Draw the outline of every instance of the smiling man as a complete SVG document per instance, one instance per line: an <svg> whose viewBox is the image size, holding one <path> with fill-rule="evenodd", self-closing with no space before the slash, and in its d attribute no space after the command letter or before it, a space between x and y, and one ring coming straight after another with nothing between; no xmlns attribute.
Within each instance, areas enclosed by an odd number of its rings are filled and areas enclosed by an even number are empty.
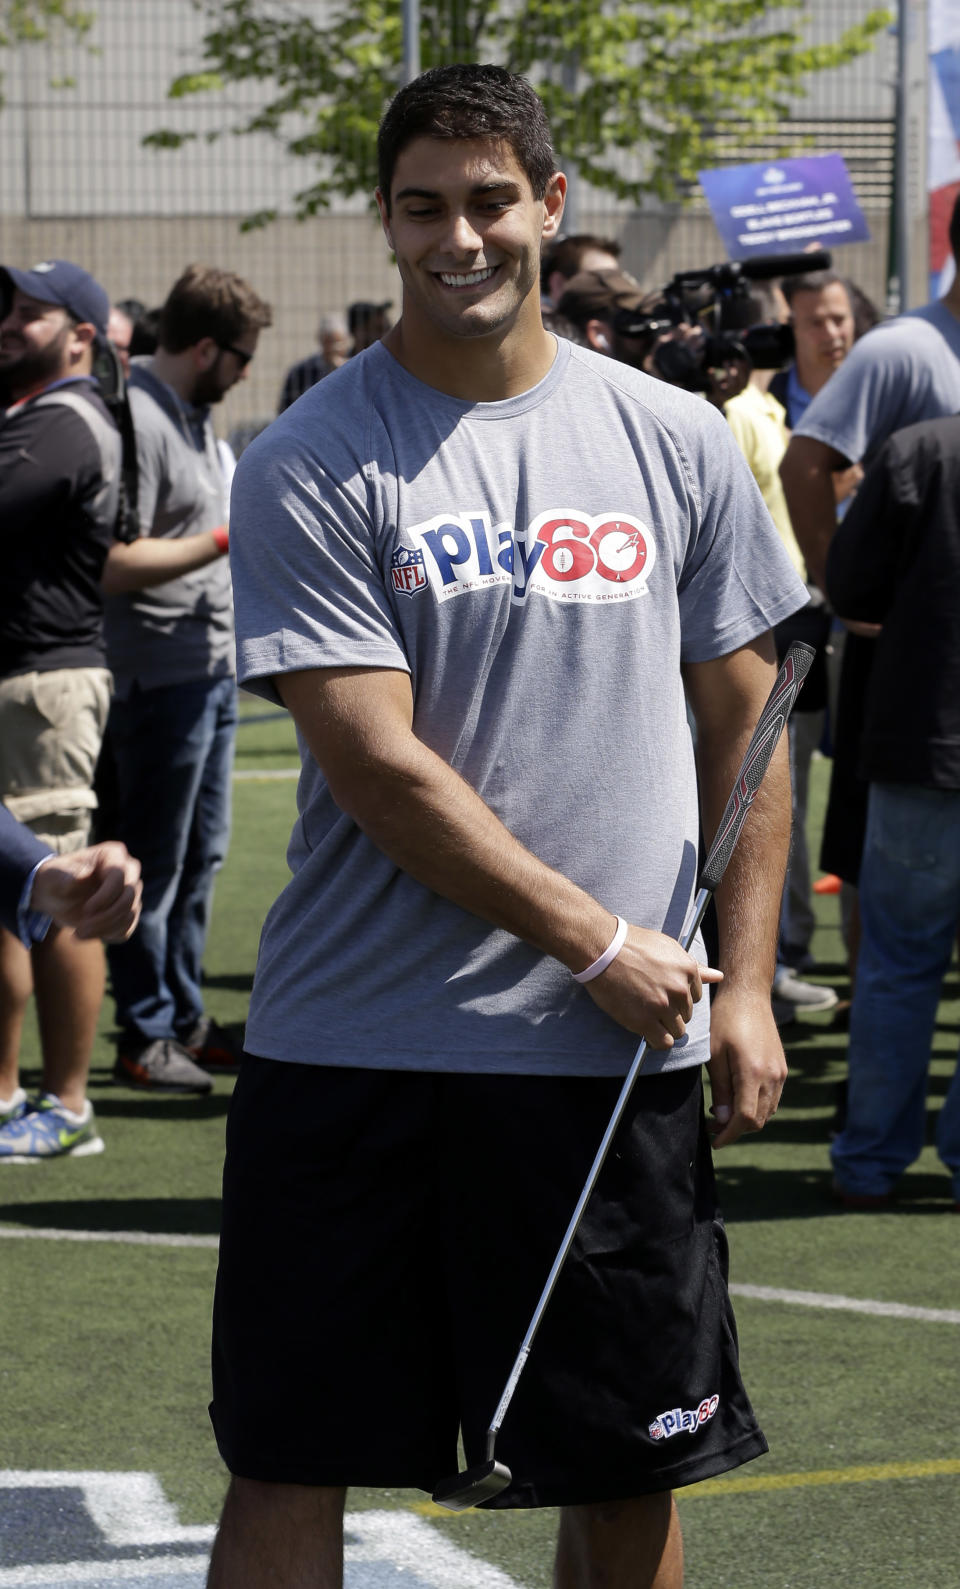
<svg viewBox="0 0 960 1589"><path fill-rule="evenodd" d="M703 1102L701 1068L709 1062L718 1145L761 1127L776 1107L785 1071L769 998L790 805L780 757L720 896L720 973L675 942L696 878L700 815L684 684L696 711L706 824L715 824L775 672L769 627L806 599L723 420L707 404L546 333L539 314L539 256L560 225L565 190L541 103L525 81L491 65L431 70L396 95L379 131L379 213L403 283L402 316L384 340L326 378L244 453L234 490L232 531L240 672L248 687L291 708L301 736L303 767L287 885L264 926L243 1064L230 1112L214 1337L213 1425L232 1478L210 1572L214 1589L279 1585L341 1589L344 1490L350 1485L431 1488L456 1469L458 1430L472 1462L641 1034L652 1052L500 1438L514 1480L494 1505L562 1507L555 1580L560 1589L678 1589L683 1554L671 1489L740 1464L766 1449L739 1377ZM703 986L715 984L712 1034Z"/></svg>

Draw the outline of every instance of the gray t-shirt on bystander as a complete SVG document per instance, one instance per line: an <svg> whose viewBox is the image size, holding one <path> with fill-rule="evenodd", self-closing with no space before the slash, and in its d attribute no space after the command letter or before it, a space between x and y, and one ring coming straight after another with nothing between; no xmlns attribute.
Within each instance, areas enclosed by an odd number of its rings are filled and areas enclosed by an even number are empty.
<svg viewBox="0 0 960 1589"><path fill-rule="evenodd" d="M940 301L877 326L862 338L812 401L796 427L794 435L813 438L835 449L851 462L868 461L891 434L912 424L960 412L960 320Z"/></svg>
<svg viewBox="0 0 960 1589"><path fill-rule="evenodd" d="M219 558L205 567L145 590L106 598L105 625L109 663L114 675L116 695L126 699L134 683L144 689L229 676L234 670L234 639L231 582L226 558ZM136 437L138 466L138 504L141 534L167 538L188 537L226 523L226 491L209 410L184 403L153 371L151 358L133 362L130 383L130 401Z"/></svg>
<svg viewBox="0 0 960 1589"><path fill-rule="evenodd" d="M709 404L561 340L553 367L535 388L503 402L471 403L449 397L411 377L379 343L310 390L244 452L234 484L231 529L240 676L250 689L276 700L271 676L299 669L352 666L402 670L412 677L415 733L460 773L524 845L631 922L678 934L697 879L697 782L679 667L725 655L771 627L807 600L725 422ZM303 768L288 859L293 875L264 924L246 1040L249 1051L270 1058L341 1066L557 1074L622 1075L637 1040L602 1013L563 965L437 895L397 868L336 805L308 749L301 743ZM649 1070L697 1065L708 1057L708 1009L703 999L683 1041L667 1054L650 1053Z"/></svg>

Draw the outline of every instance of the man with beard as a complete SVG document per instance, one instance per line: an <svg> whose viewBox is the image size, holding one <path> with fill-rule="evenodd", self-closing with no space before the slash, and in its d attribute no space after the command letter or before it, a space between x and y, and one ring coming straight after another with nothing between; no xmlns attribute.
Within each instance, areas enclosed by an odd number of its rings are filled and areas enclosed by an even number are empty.
<svg viewBox="0 0 960 1589"><path fill-rule="evenodd" d="M212 1084L204 1065L229 1066L234 1059L228 1038L204 1015L201 976L214 878L227 849L236 706L232 596L227 562L226 493L209 410L244 376L272 312L244 280L224 270L194 264L175 283L161 311L156 354L131 361L130 399L137 441L140 541L115 547L107 571L107 644L115 691L109 726L109 747L115 769L118 807L116 833L141 860L145 890L140 928L131 941L110 947L110 966L121 1036L115 1076L128 1085L184 1092L208 1092ZM180 560L172 574L144 589L142 560L167 554Z"/></svg>
<svg viewBox="0 0 960 1589"><path fill-rule="evenodd" d="M27 270L0 269L0 381L8 404L0 424L0 497L4 574L0 587L0 798L51 850L67 854L87 847L94 806L93 776L109 707L110 681L104 645L101 573L112 542L118 505L120 438L98 393L92 372L97 340L105 336L110 305L106 292L83 268L68 261L52 259ZM0 930L0 1159L30 1157L97 1152L102 1147L85 1087L104 985L103 951L99 943L57 926L30 947L11 931ZM30 1100L18 1083L19 1046L26 1007L35 989L43 1059L42 1089Z"/></svg>

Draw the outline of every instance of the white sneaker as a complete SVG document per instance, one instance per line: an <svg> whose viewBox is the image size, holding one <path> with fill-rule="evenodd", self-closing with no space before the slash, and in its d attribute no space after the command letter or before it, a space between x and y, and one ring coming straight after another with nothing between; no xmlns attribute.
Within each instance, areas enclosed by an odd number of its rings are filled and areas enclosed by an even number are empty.
<svg viewBox="0 0 960 1589"><path fill-rule="evenodd" d="M839 1001L836 991L832 988L801 979L793 968L781 965L777 969L774 979L772 993L775 1000L791 1005L798 1011L824 1011L834 1008Z"/></svg>

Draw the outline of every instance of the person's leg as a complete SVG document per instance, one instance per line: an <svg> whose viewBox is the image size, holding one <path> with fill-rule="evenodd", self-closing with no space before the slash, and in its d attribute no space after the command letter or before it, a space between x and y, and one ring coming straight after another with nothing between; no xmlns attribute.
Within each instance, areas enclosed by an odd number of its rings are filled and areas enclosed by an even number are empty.
<svg viewBox="0 0 960 1589"><path fill-rule="evenodd" d="M18 1089L20 1045L25 1011L33 990L33 975L29 950L12 933L0 928L0 1104L14 1099Z"/></svg>
<svg viewBox="0 0 960 1589"><path fill-rule="evenodd" d="M231 804L231 781L237 721L236 684L232 678L217 680L210 686L204 711L205 750L177 895L169 915L167 933L167 980L175 1002L174 1029L182 1041L203 1014L202 969L211 912L215 874L224 864L229 841Z"/></svg>
<svg viewBox="0 0 960 1589"><path fill-rule="evenodd" d="M943 977L949 963L960 905L960 795L906 786L872 785L860 889L862 933L848 1057L850 1080L846 1123L830 1151L840 1190L853 1195L886 1196L901 1172L919 1156L925 1138L927 1077L933 1032Z"/></svg>
<svg viewBox="0 0 960 1589"><path fill-rule="evenodd" d="M138 929L126 943L108 946L108 956L119 1025L145 1042L173 1037L176 1002L168 981L168 922L177 898L207 749L208 732L205 720L207 682L136 691L127 700L114 700L110 721L110 734L117 776L118 804L117 836L142 863L143 905Z"/></svg>
<svg viewBox="0 0 960 1589"><path fill-rule="evenodd" d="M790 854L784 890L780 932L783 958L787 964L802 971L809 956L815 920L811 902L811 885L809 851L806 829L810 768L813 754L822 740L825 714L821 712L795 713L788 724L793 798L793 814Z"/></svg>
<svg viewBox="0 0 960 1589"><path fill-rule="evenodd" d="M936 1137L938 1156L951 1174L953 1199L960 1207L960 1055L937 1120Z"/></svg>
<svg viewBox="0 0 960 1589"><path fill-rule="evenodd" d="M83 1110L92 1049L105 985L104 949L98 940L80 940L71 930L51 928L44 940L33 947L32 954L35 989L43 1059L44 1090L55 1094L67 1108L78 1113Z"/></svg>
<svg viewBox="0 0 960 1589"><path fill-rule="evenodd" d="M210 1564L207 1589L343 1589L343 1512L346 1489L270 1483L233 1477L228 1490Z"/></svg>
<svg viewBox="0 0 960 1589"><path fill-rule="evenodd" d="M652 1495L602 1504L565 1507L561 1509L554 1574L554 1589L683 1589L683 1545L678 1516L670 1491Z"/></svg>

